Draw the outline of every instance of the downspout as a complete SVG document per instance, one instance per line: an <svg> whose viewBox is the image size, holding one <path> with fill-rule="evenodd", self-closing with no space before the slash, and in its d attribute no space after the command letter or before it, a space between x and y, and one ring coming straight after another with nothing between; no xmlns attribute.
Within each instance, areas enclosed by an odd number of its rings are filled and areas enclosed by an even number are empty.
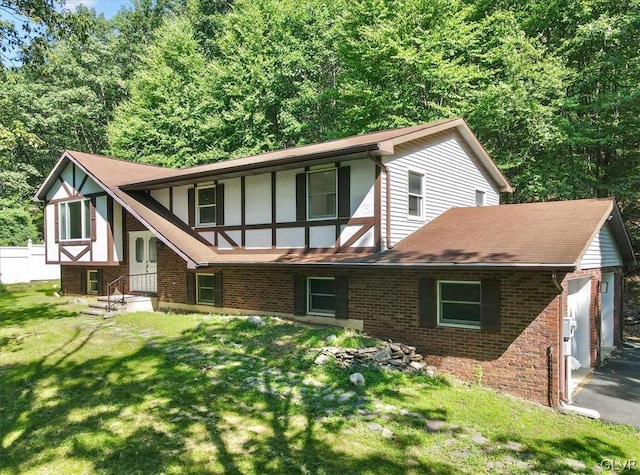
<svg viewBox="0 0 640 475"><path fill-rule="evenodd" d="M371 155L370 150L367 155L370 160L379 167L385 174L385 202L386 206L385 219L385 243L386 249L391 249L393 246L389 243L391 243L390 211L390 186L389 171L387 167L382 163L382 161Z"/></svg>
<svg viewBox="0 0 640 475"><path fill-rule="evenodd" d="M564 359L564 388L563 392L565 397L560 399L560 404L557 409L561 412L566 413L573 413L594 419L600 419L600 413L595 410L578 406L572 405L572 394L570 394L571 367L570 362L571 355L565 354L561 351L561 359ZM553 407L552 403L553 399L552 394L553 383L552 378L553 344L547 348L547 355L550 369L548 379L549 390L548 390L550 407ZM551 279L554 285L559 292L559 305L560 315L562 315L563 309L563 289L557 278L557 273L554 269L552 273ZM563 341L559 346L562 351L565 345L563 333L564 328L563 321L563 317L559 316L560 337Z"/></svg>

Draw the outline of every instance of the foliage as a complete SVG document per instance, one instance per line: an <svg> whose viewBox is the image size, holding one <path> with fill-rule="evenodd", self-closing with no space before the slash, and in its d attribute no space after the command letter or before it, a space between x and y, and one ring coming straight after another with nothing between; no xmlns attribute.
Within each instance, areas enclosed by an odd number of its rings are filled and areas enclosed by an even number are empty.
<svg viewBox="0 0 640 475"><path fill-rule="evenodd" d="M25 246L29 238L36 242L41 241L41 234L38 229L39 220L42 220L42 214L36 212L34 217L33 210L25 209L18 207L4 207L0 203L0 246Z"/></svg>
<svg viewBox="0 0 640 475"><path fill-rule="evenodd" d="M165 23L158 32L156 40L140 59L141 65L129 85L130 95L128 100L119 106L109 127L110 144L114 155L126 159L177 167L197 164L217 159L212 132L218 127L214 95L210 79L211 71L199 49L189 21L184 18L177 18Z"/></svg>

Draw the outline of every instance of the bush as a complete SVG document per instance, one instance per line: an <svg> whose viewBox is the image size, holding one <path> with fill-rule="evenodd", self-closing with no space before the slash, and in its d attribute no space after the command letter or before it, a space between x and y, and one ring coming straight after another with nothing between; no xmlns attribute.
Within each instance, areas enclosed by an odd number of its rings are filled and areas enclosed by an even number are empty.
<svg viewBox="0 0 640 475"><path fill-rule="evenodd" d="M39 211L34 213L29 210L21 208L4 208L0 210L0 245L5 246L25 246L29 237L35 242L41 241L41 235L38 228L34 222L34 218L37 219L42 215Z"/></svg>

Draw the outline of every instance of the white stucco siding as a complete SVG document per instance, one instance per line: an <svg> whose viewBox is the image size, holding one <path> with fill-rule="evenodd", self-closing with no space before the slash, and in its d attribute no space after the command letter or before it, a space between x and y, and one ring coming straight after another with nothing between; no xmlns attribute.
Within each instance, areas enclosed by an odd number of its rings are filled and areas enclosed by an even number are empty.
<svg viewBox="0 0 640 475"><path fill-rule="evenodd" d="M271 249L272 234L271 229L260 229L258 230L247 230L245 234L245 247L248 249Z"/></svg>
<svg viewBox="0 0 640 475"><path fill-rule="evenodd" d="M375 230L373 227L370 229L354 242L351 247L359 248L362 247L375 247ZM353 236L362 229L362 225L351 225L347 226L341 226L340 241L341 245L343 245Z"/></svg>
<svg viewBox="0 0 640 475"><path fill-rule="evenodd" d="M85 179L86 175L82 170L77 167L74 168L73 164L69 163L62 172L60 176L65 181L66 189L59 181L55 181L47 193L46 196L47 201L58 199L63 199L78 193L84 195L99 193L105 191L90 178Z"/></svg>
<svg viewBox="0 0 640 475"><path fill-rule="evenodd" d="M366 159L362 160L356 160L345 162L340 166L350 166L350 208L353 217L370 217L374 216L375 201L374 196L375 172L375 165L371 160Z"/></svg>
<svg viewBox="0 0 640 475"><path fill-rule="evenodd" d="M608 223L605 223L594 237L583 257L580 265L581 269L590 269L604 267L614 267L623 265L623 261L620 253L610 229Z"/></svg>
<svg viewBox="0 0 640 475"><path fill-rule="evenodd" d="M171 197L170 199L171 192L169 188L165 188L163 189L151 190L150 194L152 198L153 198L161 204L167 209L170 209L171 203Z"/></svg>
<svg viewBox="0 0 640 475"><path fill-rule="evenodd" d="M303 172L303 169L297 169L295 170L289 170L276 173L276 222L292 222L296 221L296 175Z"/></svg>
<svg viewBox="0 0 640 475"><path fill-rule="evenodd" d="M188 224L189 220L188 199L188 190L192 186L186 185L182 186L174 187L173 192L173 213L180 219L184 222Z"/></svg>
<svg viewBox="0 0 640 475"><path fill-rule="evenodd" d="M266 224L271 223L271 173L259 174L261 175L247 176L245 179L245 218L246 224Z"/></svg>
<svg viewBox="0 0 640 475"><path fill-rule="evenodd" d="M224 192L225 220L224 224L228 226L241 224L241 178L235 178L233 179L226 180L219 182L224 184Z"/></svg>
<svg viewBox="0 0 640 475"><path fill-rule="evenodd" d="M309 248L330 248L335 247L335 238L336 230L335 226L311 226L309 233Z"/></svg>
<svg viewBox="0 0 640 475"><path fill-rule="evenodd" d="M281 248L287 249L298 248L305 248L305 230L303 227L295 228L284 228L276 229L276 247Z"/></svg>
<svg viewBox="0 0 640 475"><path fill-rule="evenodd" d="M407 236L452 207L476 206L476 191L485 191L485 205L499 205L499 189L483 168L478 159L455 131L447 131L429 137L398 146L395 155L382 159L390 174L390 200L391 244L394 245ZM410 172L423 175L423 196L422 217L408 216L408 177ZM382 200L383 231L386 227L386 177L383 173Z"/></svg>

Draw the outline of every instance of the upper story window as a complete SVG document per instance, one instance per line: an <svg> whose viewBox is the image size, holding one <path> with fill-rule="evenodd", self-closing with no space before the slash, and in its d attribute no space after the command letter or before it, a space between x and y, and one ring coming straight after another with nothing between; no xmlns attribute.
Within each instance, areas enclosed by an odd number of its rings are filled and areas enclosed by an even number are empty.
<svg viewBox="0 0 640 475"><path fill-rule="evenodd" d="M415 217L422 217L423 201L423 175L413 172L409 172L408 177L408 215Z"/></svg>
<svg viewBox="0 0 640 475"><path fill-rule="evenodd" d="M216 225L216 186L211 186L209 187L196 188L196 225Z"/></svg>
<svg viewBox="0 0 640 475"><path fill-rule="evenodd" d="M480 327L482 312L482 287L481 282L468 281L464 282L438 281L438 324L445 326L456 326L476 328Z"/></svg>
<svg viewBox="0 0 640 475"><path fill-rule="evenodd" d="M313 171L307 172L308 187L307 185L308 197L308 206L307 215L308 219L316 219L337 218L337 170L333 167L332 169Z"/></svg>
<svg viewBox="0 0 640 475"><path fill-rule="evenodd" d="M486 192L481 190L476 190L475 194L476 206L485 206L486 202L485 200L486 196Z"/></svg>
<svg viewBox="0 0 640 475"><path fill-rule="evenodd" d="M90 239L91 235L90 199L81 199L83 200L64 202L59 204L60 240Z"/></svg>

